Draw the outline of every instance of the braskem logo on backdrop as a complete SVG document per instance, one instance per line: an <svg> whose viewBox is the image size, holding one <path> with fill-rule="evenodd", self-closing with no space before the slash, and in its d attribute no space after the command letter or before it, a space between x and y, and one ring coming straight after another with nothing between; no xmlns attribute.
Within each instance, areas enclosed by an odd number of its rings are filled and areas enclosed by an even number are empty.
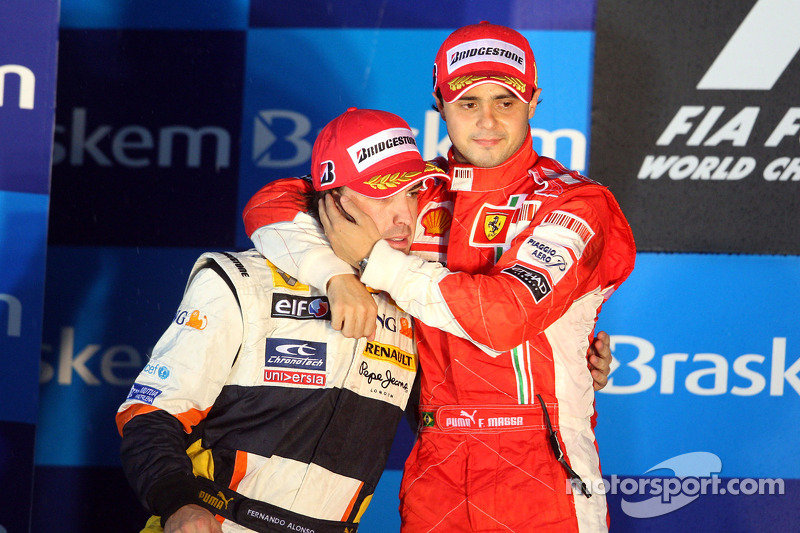
<svg viewBox="0 0 800 533"><path fill-rule="evenodd" d="M11 64L0 65L0 109L5 105L16 105L20 109L25 109L30 110L34 109L35 91L36 77L32 70L23 65ZM14 102L6 102L6 94L12 95L13 91L9 88L7 92L7 84L11 85L10 80L14 78L18 79L18 99Z"/></svg>
<svg viewBox="0 0 800 533"><path fill-rule="evenodd" d="M49 76L41 75L41 67L17 63L0 64L0 159L3 163L0 169L0 189L12 191L42 194L48 194L50 183L49 166L52 136L52 109L45 97L52 99L53 95L45 92L50 80ZM3 39L0 37L0 50L5 51ZM17 157L24 152L25 157ZM37 95L37 83L39 88Z"/></svg>
<svg viewBox="0 0 800 533"><path fill-rule="evenodd" d="M42 351L45 356L41 362L40 381L42 385L53 383L62 386L77 384L92 386L110 385L123 387L130 386L138 373L144 368L147 361L147 352L128 344L119 344L105 347L100 344L92 343L81 345L75 343L75 327L62 327L58 347L48 343L42 344ZM169 373L165 366L162 370L148 364L149 369L161 376Z"/></svg>
<svg viewBox="0 0 800 533"><path fill-rule="evenodd" d="M633 349L634 357L621 361L615 357L607 385L601 392L605 394L636 394L655 388L662 394L666 395L684 392L699 396L715 396L729 394L735 396L753 396L761 394L780 397L785 394L800 395L800 358L787 361L787 339L783 337L773 337L771 353L767 356L760 354L743 354L730 358L716 353L668 353L656 358L656 347L649 341L639 337L620 335L611 335L611 353L624 348Z"/></svg>
<svg viewBox="0 0 800 533"><path fill-rule="evenodd" d="M74 167L87 166L133 168L200 168L202 162L218 171L230 167L231 153L231 134L223 127L208 125L193 127L186 124L162 126L155 130L140 124L127 124L119 125L90 122L87 108L77 107L72 110L69 122L56 124L53 152L53 165L65 164Z"/></svg>
<svg viewBox="0 0 800 533"><path fill-rule="evenodd" d="M313 140L319 128L313 130L310 118L300 111L284 109L264 109L258 111L253 120L253 129L252 160L255 167L279 169L307 165L310 160ZM585 134L575 129L560 129L552 131L532 127L531 132L534 146L541 155L558 159L568 168L583 172L586 168L587 142ZM440 115L432 109L424 112L422 135L417 144L424 158L429 159L446 155L451 145L447 132L440 129ZM420 131L412 127L412 132L419 137ZM560 150L565 145L569 150Z"/></svg>

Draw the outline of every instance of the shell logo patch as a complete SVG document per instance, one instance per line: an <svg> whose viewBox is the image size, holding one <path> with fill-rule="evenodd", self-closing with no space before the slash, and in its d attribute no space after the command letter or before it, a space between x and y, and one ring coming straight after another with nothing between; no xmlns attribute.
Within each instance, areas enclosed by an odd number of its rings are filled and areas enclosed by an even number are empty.
<svg viewBox="0 0 800 533"><path fill-rule="evenodd" d="M421 224L425 229L424 235L438 237L443 235L450 227L452 219L451 213L447 209L440 207L427 212L423 217Z"/></svg>

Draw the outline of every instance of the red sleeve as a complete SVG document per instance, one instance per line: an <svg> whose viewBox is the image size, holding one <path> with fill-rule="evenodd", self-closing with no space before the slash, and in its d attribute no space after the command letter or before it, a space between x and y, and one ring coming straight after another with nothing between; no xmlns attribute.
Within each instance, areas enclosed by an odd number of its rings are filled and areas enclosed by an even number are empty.
<svg viewBox="0 0 800 533"><path fill-rule="evenodd" d="M259 190L248 202L243 211L243 219L246 233L249 237L257 228L274 223L292 221L298 212L307 212L308 195L313 192L312 185L306 180L299 178L286 178L270 182Z"/></svg>
<svg viewBox="0 0 800 533"><path fill-rule="evenodd" d="M633 268L635 249L630 230L615 201L604 194L592 194L587 197L575 197L537 214L531 225L514 239L511 247L486 275L477 275L455 272L442 278L439 284L442 296L454 318L472 340L500 351L507 350L540 333L570 311L582 324L588 319L593 321L602 302L609 296L612 289L624 281Z"/></svg>

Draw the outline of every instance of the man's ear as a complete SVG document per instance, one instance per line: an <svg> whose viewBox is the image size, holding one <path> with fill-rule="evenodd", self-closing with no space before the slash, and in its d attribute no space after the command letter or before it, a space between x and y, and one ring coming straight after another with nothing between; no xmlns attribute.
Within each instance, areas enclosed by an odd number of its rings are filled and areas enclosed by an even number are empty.
<svg viewBox="0 0 800 533"><path fill-rule="evenodd" d="M538 88L534 92L532 96L531 100L529 104L529 114L528 119L530 120L534 116L536 108L539 102L542 89Z"/></svg>
<svg viewBox="0 0 800 533"><path fill-rule="evenodd" d="M446 121L445 115L443 109L444 108L442 99L440 94L436 91L432 93L433 98L434 97L436 109L440 115L441 119Z"/></svg>

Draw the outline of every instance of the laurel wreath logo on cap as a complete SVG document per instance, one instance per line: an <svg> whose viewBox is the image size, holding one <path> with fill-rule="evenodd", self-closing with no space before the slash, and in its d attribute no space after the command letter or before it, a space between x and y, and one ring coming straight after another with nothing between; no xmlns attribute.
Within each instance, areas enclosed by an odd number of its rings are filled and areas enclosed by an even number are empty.
<svg viewBox="0 0 800 533"><path fill-rule="evenodd" d="M376 176L364 182L364 184L374 189L383 190L400 186L404 183L410 181L415 176L420 173L398 173Z"/></svg>
<svg viewBox="0 0 800 533"><path fill-rule="evenodd" d="M517 78L512 77L508 76L492 76L492 79L495 79L513 87L519 91L519 92L524 93L526 88L526 83Z"/></svg>
<svg viewBox="0 0 800 533"><path fill-rule="evenodd" d="M459 76L447 83L451 91L457 91L471 84L487 79L487 76L477 76L468 75L464 76ZM524 94L526 87L526 83L517 78L508 76L491 76L490 78L501 82L513 87L520 92Z"/></svg>
<svg viewBox="0 0 800 533"><path fill-rule="evenodd" d="M459 76L448 82L449 90L457 91L470 84L486 79L486 76L477 76L467 75L465 76Z"/></svg>
<svg viewBox="0 0 800 533"><path fill-rule="evenodd" d="M444 174L443 170L430 162L426 161L425 169L421 172L401 172L385 175L376 176L364 182L364 184L374 189L383 190L398 187L416 178L423 173L437 172Z"/></svg>

